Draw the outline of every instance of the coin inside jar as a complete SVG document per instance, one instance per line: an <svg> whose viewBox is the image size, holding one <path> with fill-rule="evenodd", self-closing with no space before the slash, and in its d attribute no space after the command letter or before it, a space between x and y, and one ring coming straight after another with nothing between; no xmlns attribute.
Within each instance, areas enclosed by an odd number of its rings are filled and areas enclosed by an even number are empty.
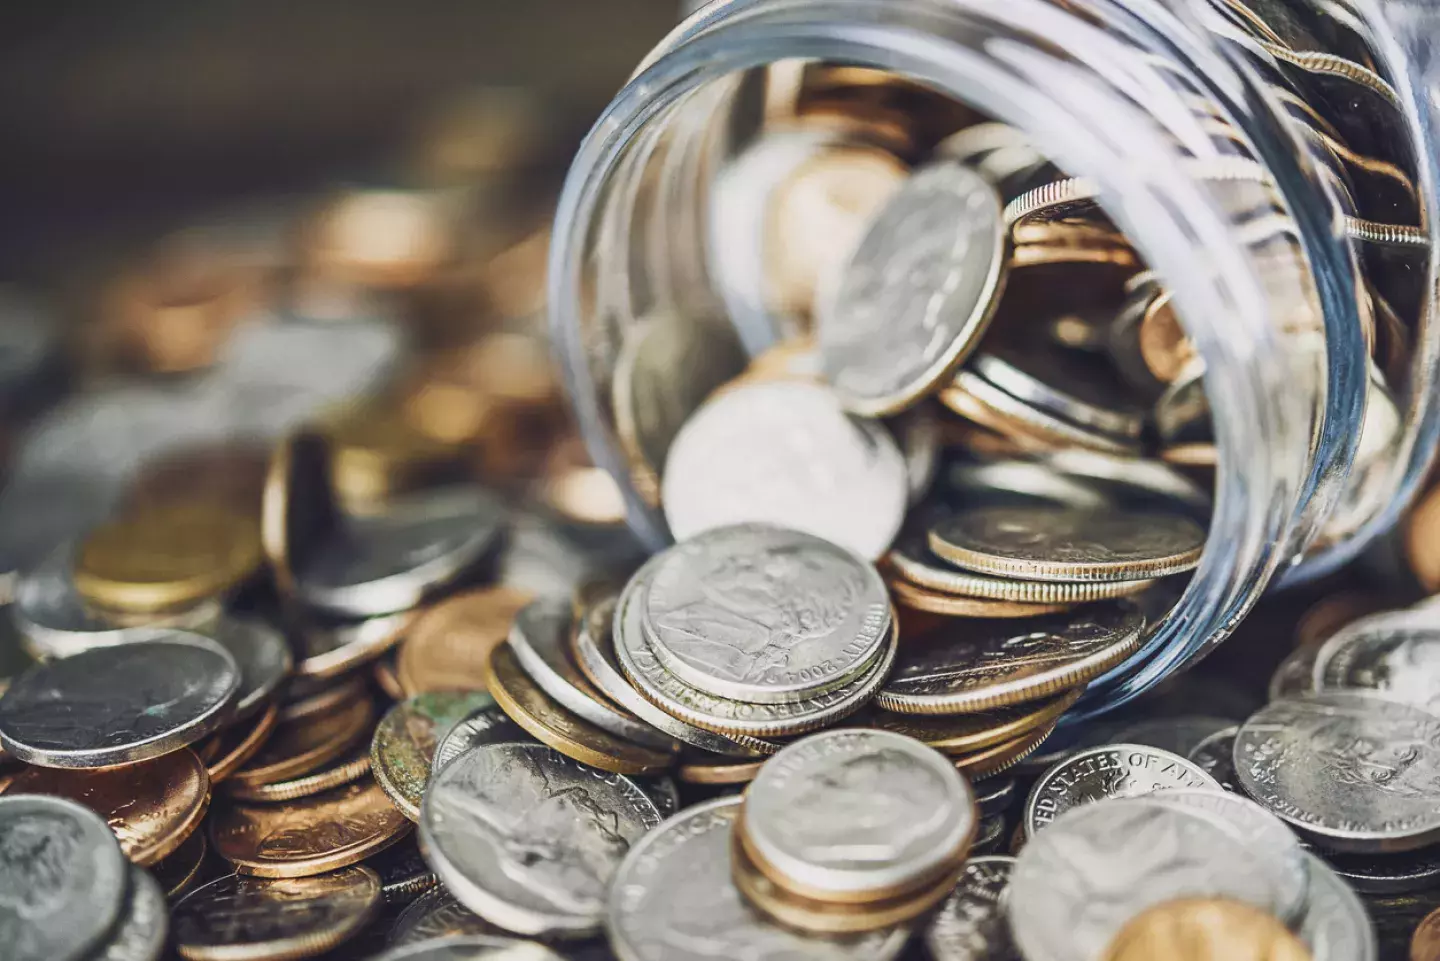
<svg viewBox="0 0 1440 961"><path fill-rule="evenodd" d="M1147 909L1126 924L1106 949L1104 961L1139 961L1163 957L1186 961L1310 961L1311 955L1302 942L1292 934L1273 916L1244 903L1220 898L1191 898L1167 902Z"/></svg>
<svg viewBox="0 0 1440 961"><path fill-rule="evenodd" d="M869 722L877 728L918 740L930 747L950 755L961 755L1006 742L1039 728L1052 724L1079 698L1081 691L1076 689L1045 700L973 714L939 715L902 714L883 710L873 710Z"/></svg>

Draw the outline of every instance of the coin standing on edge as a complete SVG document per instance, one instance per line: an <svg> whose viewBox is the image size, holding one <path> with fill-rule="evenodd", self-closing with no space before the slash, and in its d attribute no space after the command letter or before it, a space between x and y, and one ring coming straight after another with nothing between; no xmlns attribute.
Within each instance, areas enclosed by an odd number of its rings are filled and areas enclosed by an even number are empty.
<svg viewBox="0 0 1440 961"><path fill-rule="evenodd" d="M1220 785L1196 764L1171 752L1141 744L1108 744L1075 753L1046 770L1034 784L1026 800L1023 824L1030 837L1068 811L1079 806L1107 799L1137 797L1172 788L1195 788L1221 791Z"/></svg>

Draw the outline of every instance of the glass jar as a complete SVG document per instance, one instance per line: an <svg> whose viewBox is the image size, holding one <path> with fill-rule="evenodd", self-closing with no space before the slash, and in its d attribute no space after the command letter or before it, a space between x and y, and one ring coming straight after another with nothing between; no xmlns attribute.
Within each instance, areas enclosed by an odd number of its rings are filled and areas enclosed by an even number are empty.
<svg viewBox="0 0 1440 961"><path fill-rule="evenodd" d="M1327 8L1349 37L1363 37L1404 121L1398 136L1417 185L1419 222L1428 234L1406 370L1393 386L1396 415L1390 429L1365 431L1368 393L1375 413L1368 334L1375 322L1345 218L1355 213L1263 76L1267 51L1237 40L1220 8L1180 0L716 0L690 16L655 49L605 111L576 155L560 202L551 254L549 299L553 336L591 453L625 488L632 528L653 550L669 539L651 492L635 484L617 438L609 391L626 327L657 310L684 317L728 316L752 356L786 332L784 323L717 284L713 191L723 188L722 165L754 138L765 113L763 71L778 62L820 61L887 70L1019 129L1062 170L1096 184L1102 207L1173 294L1173 307L1202 361L1219 463L1209 537L1199 570L1139 653L1089 689L1073 716L1094 714L1125 702L1225 639L1270 583L1311 578L1349 560L1400 513L1426 469L1437 437L1435 371L1440 341L1433 321L1440 68L1428 38L1440 35L1440 13L1420 3L1331 0ZM1247 157L1264 165L1272 185L1268 190L1191 176L1197 162ZM1230 135L1210 136L1217 117Z"/></svg>

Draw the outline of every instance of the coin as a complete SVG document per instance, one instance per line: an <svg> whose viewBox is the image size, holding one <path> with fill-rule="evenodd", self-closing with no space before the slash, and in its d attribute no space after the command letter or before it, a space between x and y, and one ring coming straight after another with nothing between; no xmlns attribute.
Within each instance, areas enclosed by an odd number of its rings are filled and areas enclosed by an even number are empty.
<svg viewBox="0 0 1440 961"><path fill-rule="evenodd" d="M1296 930L1317 961L1332 959L1351 958L1361 961L1376 961L1378 954L1375 931L1363 901L1321 859L1307 852L1304 857L1308 873L1308 904L1304 918Z"/></svg>
<svg viewBox="0 0 1440 961"><path fill-rule="evenodd" d="M233 726L214 735L200 746L211 784L217 784L227 779L257 753L278 725L280 713L278 705L272 704L252 722Z"/></svg>
<svg viewBox="0 0 1440 961"><path fill-rule="evenodd" d="M607 929L613 949L623 961L693 961L721 957L777 958L789 955L827 961L850 959L889 961L900 954L909 933L900 929L845 936L819 937L799 935L763 917L744 901L731 880L731 834L741 805L738 798L723 798L686 809L634 845L616 872L608 894Z"/></svg>
<svg viewBox="0 0 1440 961"><path fill-rule="evenodd" d="M1330 868L1346 883L1356 891L1368 895L1388 895L1403 894L1433 888L1440 879L1440 851L1432 846L1413 852L1368 855L1325 852L1325 859Z"/></svg>
<svg viewBox="0 0 1440 961"><path fill-rule="evenodd" d="M308 797L355 781L371 773L371 764L368 746L362 743L358 748L352 748L348 755L318 770L295 777L262 784L238 782L227 785L226 792L230 798L242 801L277 803Z"/></svg>
<svg viewBox="0 0 1440 961"><path fill-rule="evenodd" d="M1214 733L1200 742L1187 754L1187 758L1208 774L1227 791L1239 791L1234 762L1234 743L1239 730L1239 726L1230 726Z"/></svg>
<svg viewBox="0 0 1440 961"><path fill-rule="evenodd" d="M1440 909L1436 909L1428 914L1415 930L1410 947L1410 961L1440 961Z"/></svg>
<svg viewBox="0 0 1440 961"><path fill-rule="evenodd" d="M395 921L388 938L388 943L393 946L413 944L456 935L502 935L502 930L472 912L453 897L444 886L438 884L406 906Z"/></svg>
<svg viewBox="0 0 1440 961"><path fill-rule="evenodd" d="M165 944L168 930L168 909L165 894L148 872L138 867L129 868L128 894L116 929L110 933L107 943L93 957L93 961L158 961Z"/></svg>
<svg viewBox="0 0 1440 961"><path fill-rule="evenodd" d="M412 833L400 841L367 858L364 864L379 875L382 886L382 897L387 905L405 905L439 885L438 879L425 862L421 854L415 837Z"/></svg>
<svg viewBox="0 0 1440 961"><path fill-rule="evenodd" d="M283 635L274 627L260 620L227 615L221 617L206 633L229 651L240 669L241 685L232 713L231 724L254 716L267 705L290 672L293 663L289 645Z"/></svg>
<svg viewBox="0 0 1440 961"><path fill-rule="evenodd" d="M1007 249L1000 200L993 187L975 171L947 160L915 170L878 212L836 277L836 283L817 297L817 335L825 376L836 387L851 410L870 415L892 413L910 405L957 367L974 348L991 317L1003 283Z"/></svg>
<svg viewBox="0 0 1440 961"><path fill-rule="evenodd" d="M1061 507L982 507L956 512L930 531L930 546L936 553L955 564L987 574L1048 581L1111 581L1163 576L1191 569L1198 563L1205 540L1205 531L1187 516L1140 511L1078 510Z"/></svg>
<svg viewBox="0 0 1440 961"><path fill-rule="evenodd" d="M310 957L335 947L359 932L379 908L381 902L380 883L374 872L362 867L351 867L314 877L270 879L233 875L219 878L190 893L176 905L171 918L176 950L187 961L268 961L272 959Z"/></svg>
<svg viewBox="0 0 1440 961"><path fill-rule="evenodd" d="M1132 440L1122 439L1067 421L1014 396L967 369L961 369L939 394L937 399L946 407L963 418L1006 437L1022 448L1042 451L1068 447L1132 457L1138 452L1138 445Z"/></svg>
<svg viewBox="0 0 1440 961"><path fill-rule="evenodd" d="M982 819L1006 813L1015 796L1017 783L1013 776L988 782L975 788L977 795L977 806Z"/></svg>
<svg viewBox="0 0 1440 961"><path fill-rule="evenodd" d="M477 746L502 743L534 743L534 739L522 728L516 724L497 706L493 704L473 711L454 725L441 739L436 747L430 774L431 779L450 761Z"/></svg>
<svg viewBox="0 0 1440 961"><path fill-rule="evenodd" d="M945 593L910 584L903 580L895 580L889 584L896 603L907 608L950 617L969 618L1023 618L1066 611L1073 604L1061 602L1021 602L972 597Z"/></svg>
<svg viewBox="0 0 1440 961"><path fill-rule="evenodd" d="M472 911L510 930L526 934L545 933L575 937L596 931L604 917L604 896L614 870L634 842L661 821L655 803L626 775L601 774L543 745L501 744L475 748L448 763L433 780L422 807L420 841L425 857L447 888ZM546 858L534 858L533 850L546 850Z"/></svg>
<svg viewBox="0 0 1440 961"><path fill-rule="evenodd" d="M1018 951L1012 939L1002 902L1015 861L1013 857L1002 855L973 857L967 861L956 885L926 928L924 936L925 945L935 961L1019 961Z"/></svg>
<svg viewBox="0 0 1440 961"><path fill-rule="evenodd" d="M196 829L169 856L152 867L151 872L168 899L177 899L192 889L198 878L208 850L205 830Z"/></svg>
<svg viewBox="0 0 1440 961"><path fill-rule="evenodd" d="M1432 489L1422 496L1411 511L1404 530L1404 545L1406 557L1411 571L1424 590L1431 594L1440 591L1440 558L1435 549L1435 531L1440 523L1440 489Z"/></svg>
<svg viewBox="0 0 1440 961"><path fill-rule="evenodd" d="M1055 723L1049 723L1008 741L954 758L955 767L970 780L976 782L982 779L1008 770L1020 764L1033 754L1049 737L1055 729Z"/></svg>
<svg viewBox="0 0 1440 961"><path fill-rule="evenodd" d="M98 648L33 668L15 680L0 700L0 744L21 760L47 767L103 767L149 759L202 739L226 719L240 687L240 674L234 658L223 647L208 638L181 632L164 632L118 647Z"/></svg>
<svg viewBox="0 0 1440 961"><path fill-rule="evenodd" d="M434 439L411 425L397 399L371 399L344 406L324 419L323 429L331 447L332 471L337 494L351 512L384 511L387 500L427 486L455 480L464 474L462 447Z"/></svg>
<svg viewBox="0 0 1440 961"><path fill-rule="evenodd" d="M286 437L276 448L272 455L262 494L261 544L268 566L282 596L292 596L296 590L295 575L296 563L305 561L312 553L316 542L340 523L332 485L328 442L318 433L302 431Z"/></svg>
<svg viewBox="0 0 1440 961"><path fill-rule="evenodd" d="M1027 833L1031 837L1071 809L1105 799L1137 797L1168 788L1194 788L1220 790L1219 784L1195 764L1169 751L1139 744L1111 744L1078 752L1052 766L1036 782L1027 798L1023 818Z"/></svg>
<svg viewBox="0 0 1440 961"><path fill-rule="evenodd" d="M1113 436L1124 442L1138 441L1145 427L1144 412L1133 405L1118 380L1097 377L1093 366L1075 358L1075 353L1043 342L1033 343L1028 341L1024 345L1001 342L975 355L967 366L980 377L1019 400L1066 421Z"/></svg>
<svg viewBox="0 0 1440 961"><path fill-rule="evenodd" d="M683 541L711 529L745 523L766 523L798 530L825 539L869 560L882 554L898 532L909 499L905 459L882 424L847 415L832 391L821 385L797 381L743 383L715 395L688 420L671 445L662 480L662 503L672 535Z"/></svg>
<svg viewBox="0 0 1440 961"><path fill-rule="evenodd" d="M877 706L902 713L937 714L977 712L1049 697L1092 679L1129 656L1140 643L1146 619L1137 606L1125 601L1103 601L1080 607L1065 613L1018 620L965 620L902 652L888 681L875 699Z"/></svg>
<svg viewBox="0 0 1440 961"><path fill-rule="evenodd" d="M10 895L0 901L0 940L10 961L77 961L90 955L103 941L121 915L127 883L127 865L109 829L96 814L74 802L53 797L8 794L0 798L0 886Z"/></svg>
<svg viewBox="0 0 1440 961"><path fill-rule="evenodd" d="M1125 924L1104 953L1105 961L1145 961L1160 957L1188 961L1311 961L1311 954L1300 941L1272 916L1252 906L1223 898L1182 898L1147 909Z"/></svg>
<svg viewBox="0 0 1440 961"><path fill-rule="evenodd" d="M253 805L230 803L217 810L211 824L211 842L216 852L233 864L240 873L264 877L307 877L351 865L399 840L412 826L369 779L281 805Z"/></svg>
<svg viewBox="0 0 1440 961"><path fill-rule="evenodd" d="M500 586L457 594L436 604L415 623L399 652L397 668L402 686L410 694L439 690L484 690L483 671L491 648L505 640L515 615L533 598L527 593Z"/></svg>
<svg viewBox="0 0 1440 961"><path fill-rule="evenodd" d="M342 704L330 710L283 721L255 755L230 777L231 786L269 784L305 775L336 759L363 738L373 721L374 709L368 698Z"/></svg>
<svg viewBox="0 0 1440 961"><path fill-rule="evenodd" d="M394 701L404 700L406 696L400 684L396 670L396 664L394 656L383 656L375 661L372 671L372 676L376 685L384 695Z"/></svg>
<svg viewBox="0 0 1440 961"><path fill-rule="evenodd" d="M1326 846L1337 850L1362 852L1412 850L1440 840L1440 719L1414 707L1366 695L1337 691L1270 703L1242 725L1234 747L1237 771L1243 790L1287 822L1322 839Z"/></svg>
<svg viewBox="0 0 1440 961"><path fill-rule="evenodd" d="M1422 615L1402 611L1366 617L1342 628L1323 643L1315 658L1313 677L1315 690L1364 690L1435 713L1440 713L1440 630Z"/></svg>
<svg viewBox="0 0 1440 961"><path fill-rule="evenodd" d="M370 700L365 678L357 674L335 679L313 678L301 675L291 677L283 692L280 716L281 722L290 722L322 714L332 714L344 707Z"/></svg>
<svg viewBox="0 0 1440 961"><path fill-rule="evenodd" d="M126 857L143 868L153 865L173 852L198 826L210 803L210 784L203 765L192 751L182 749L158 758L126 766L95 771L49 769L29 766L18 773L4 793L11 794L40 794L72 800L98 813L114 832Z"/></svg>
<svg viewBox="0 0 1440 961"><path fill-rule="evenodd" d="M418 821L421 802L439 743L455 725L476 712L495 705L494 699L488 693L455 691L419 694L391 707L376 727L370 746L370 765L376 781L399 810L412 821Z"/></svg>
<svg viewBox="0 0 1440 961"><path fill-rule="evenodd" d="M1320 650L1321 644L1313 644L1297 648L1289 653L1276 669L1267 686L1267 696L1270 701L1295 698L1314 693L1314 665Z"/></svg>
<svg viewBox="0 0 1440 961"><path fill-rule="evenodd" d="M455 935L394 948L377 957L374 961L564 961L563 956L540 943L492 935Z"/></svg>
<svg viewBox="0 0 1440 961"><path fill-rule="evenodd" d="M302 623L296 631L300 658L294 669L297 676L323 679L337 677L379 657L397 645L405 638L417 619L418 611L403 611L357 621L330 622L323 620Z"/></svg>
<svg viewBox="0 0 1440 961"><path fill-rule="evenodd" d="M731 759L708 761L695 758L688 758L682 754L681 762L676 771L676 776L683 782L694 784L725 785L750 783L759 772L765 761L737 762Z"/></svg>
<svg viewBox="0 0 1440 961"><path fill-rule="evenodd" d="M713 529L665 552L649 570L640 610L644 635L655 658L682 682L713 696L756 703L790 703L839 688L865 672L876 661L888 637L891 611L883 582L872 565L824 540L798 531L752 524Z"/></svg>
<svg viewBox="0 0 1440 961"><path fill-rule="evenodd" d="M1296 625L1295 636L1295 648L1301 648L1327 640L1344 627L1362 618L1382 611L1386 605L1378 595L1360 591L1343 591L1323 597L1305 611Z"/></svg>
<svg viewBox="0 0 1440 961"><path fill-rule="evenodd" d="M1079 698L1082 690L1076 689L1042 701L973 714L955 715L916 715L877 710L871 713L870 721L876 728L916 739L935 749L951 755L966 754L1012 740L1039 728L1051 725Z"/></svg>

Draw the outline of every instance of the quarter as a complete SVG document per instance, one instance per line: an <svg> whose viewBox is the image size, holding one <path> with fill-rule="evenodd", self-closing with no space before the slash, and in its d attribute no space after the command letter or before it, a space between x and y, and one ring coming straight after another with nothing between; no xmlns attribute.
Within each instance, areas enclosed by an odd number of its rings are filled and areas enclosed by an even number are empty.
<svg viewBox="0 0 1440 961"><path fill-rule="evenodd" d="M1023 820L1027 833L1031 837L1071 809L1106 799L1138 797L1169 788L1196 788L1220 791L1220 785L1196 764L1169 751L1140 744L1111 744L1081 751L1053 765L1039 777L1027 798Z"/></svg>

